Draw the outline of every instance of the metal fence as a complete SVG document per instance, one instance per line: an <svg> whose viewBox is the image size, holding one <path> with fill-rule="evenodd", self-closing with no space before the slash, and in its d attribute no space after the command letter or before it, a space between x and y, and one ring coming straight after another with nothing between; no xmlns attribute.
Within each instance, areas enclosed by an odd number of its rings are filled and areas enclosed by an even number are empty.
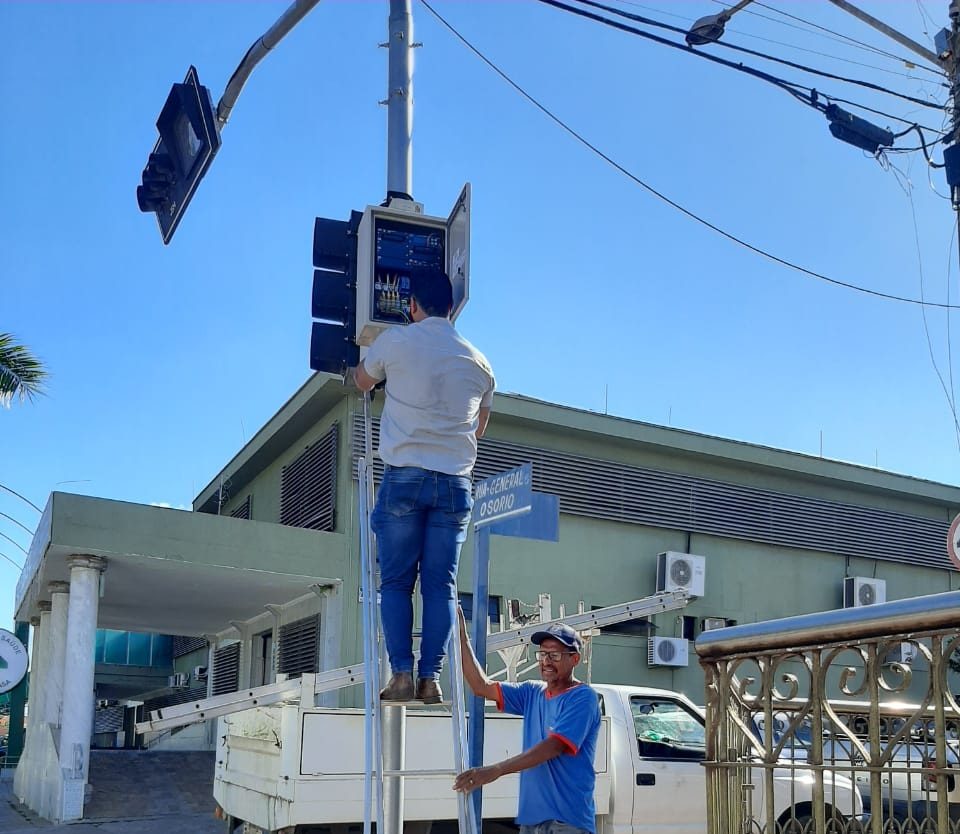
<svg viewBox="0 0 960 834"><path fill-rule="evenodd" d="M960 707L957 694L960 681L951 668L950 659L960 660L960 591L734 627L703 633L695 645L706 674L708 834L960 834Z"/></svg>

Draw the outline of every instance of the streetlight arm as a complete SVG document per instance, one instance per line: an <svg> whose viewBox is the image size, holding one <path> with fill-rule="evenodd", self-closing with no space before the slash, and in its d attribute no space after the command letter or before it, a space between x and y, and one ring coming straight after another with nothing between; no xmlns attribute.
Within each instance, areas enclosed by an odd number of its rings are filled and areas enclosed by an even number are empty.
<svg viewBox="0 0 960 834"><path fill-rule="evenodd" d="M217 107L217 119L221 128L226 124L243 87L256 65L318 4L320 0L295 0L292 4L264 35L252 45L231 77Z"/></svg>
<svg viewBox="0 0 960 834"><path fill-rule="evenodd" d="M828 0L834 5L846 12L856 17L887 36L906 48L919 55L938 67L942 69L942 63L937 54L853 5L845 0Z"/></svg>

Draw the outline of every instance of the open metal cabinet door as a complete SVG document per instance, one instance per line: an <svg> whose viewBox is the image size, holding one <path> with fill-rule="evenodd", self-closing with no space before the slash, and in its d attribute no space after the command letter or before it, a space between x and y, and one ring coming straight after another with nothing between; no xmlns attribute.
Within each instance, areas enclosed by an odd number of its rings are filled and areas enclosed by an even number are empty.
<svg viewBox="0 0 960 834"><path fill-rule="evenodd" d="M455 321L469 298L469 266L471 184L466 182L447 220L446 268L453 286L453 303L451 319Z"/></svg>

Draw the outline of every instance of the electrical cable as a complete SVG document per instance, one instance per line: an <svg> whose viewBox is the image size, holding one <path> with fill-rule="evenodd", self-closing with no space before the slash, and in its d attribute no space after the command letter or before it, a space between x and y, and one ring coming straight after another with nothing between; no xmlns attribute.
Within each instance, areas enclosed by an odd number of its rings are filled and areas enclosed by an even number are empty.
<svg viewBox="0 0 960 834"><path fill-rule="evenodd" d="M939 110L941 106L919 98L895 91L880 85L831 73L718 39L714 44L720 47L746 54L812 74L894 96L921 106ZM573 0L581 4L606 11L646 25L671 31L685 36L688 30L628 12L620 10L595 0ZM643 37L649 37L650 33L630 27L623 27L616 22L602 16L593 14L556 0L537 0L538 2L624 30ZM707 54L685 44L667 41L671 46L700 55Z"/></svg>
<svg viewBox="0 0 960 834"><path fill-rule="evenodd" d="M951 305L940 302L930 302L883 292L836 279L807 268L771 253L740 238L691 211L654 188L617 162L566 123L524 89L488 58L425 0L419 1L434 17L484 63L517 92L563 130L615 169L651 194L691 219L733 242L769 260L819 280L869 295L903 303L916 304L940 308L959 309L960 305Z"/></svg>
<svg viewBox="0 0 960 834"><path fill-rule="evenodd" d="M797 21L822 32L828 33L858 46L866 50L876 53L939 76L944 76L944 71L933 69L912 59L900 56L831 29L757 0L753 0L755 5L769 10L784 17ZM747 9L747 13L790 26L783 21L760 14L753 10ZM727 5L723 0L714 0L714 2L722 6Z"/></svg>
<svg viewBox="0 0 960 834"><path fill-rule="evenodd" d="M913 80L917 79L916 75L870 64L809 48L774 39L733 28L726 28L726 32L735 34L740 37L749 38L834 60ZM624 4L632 7L639 8L682 21L689 24L696 22L688 16L680 15L659 8L648 6L628 0L623 0ZM901 59L893 58L899 63Z"/></svg>
<svg viewBox="0 0 960 834"><path fill-rule="evenodd" d="M26 549L24 548L17 542L9 536L2 532L0 532L0 536L13 544L21 550L25 555L29 555Z"/></svg>
<svg viewBox="0 0 960 834"><path fill-rule="evenodd" d="M948 389L942 373L937 363L930 332L925 305L921 305L922 322L930 360L946 399L952 415L957 442L958 450L960 452L960 420L957 412L955 400ZM910 207L916 247L920 293L921 301L924 296L924 277L921 246L915 206L913 198L913 186L908 176L891 165L891 170L903 177L903 182L897 177L898 182L908 199ZM949 309L946 314L949 318Z"/></svg>
<svg viewBox="0 0 960 834"><path fill-rule="evenodd" d="M0 488L19 498L26 503L42 514L42 510L22 495L11 488L8 487L3 484L0 484Z"/></svg>
<svg viewBox="0 0 960 834"><path fill-rule="evenodd" d="M946 319L947 353L948 363L948 377L951 395L954 406L956 403L956 389L954 381L952 358L951 315L947 310ZM948 248L948 259L946 277L947 301L949 304L950 296L950 285L954 243L960 223L960 218L952 225L951 239Z"/></svg>
<svg viewBox="0 0 960 834"><path fill-rule="evenodd" d="M4 559L12 565L19 570L23 571L23 566L19 564L12 559L0 551L0 558Z"/></svg>
<svg viewBox="0 0 960 834"><path fill-rule="evenodd" d="M16 524L29 534L32 536L33 532L19 521L13 517L3 512L0 512L0 516L6 518Z"/></svg>

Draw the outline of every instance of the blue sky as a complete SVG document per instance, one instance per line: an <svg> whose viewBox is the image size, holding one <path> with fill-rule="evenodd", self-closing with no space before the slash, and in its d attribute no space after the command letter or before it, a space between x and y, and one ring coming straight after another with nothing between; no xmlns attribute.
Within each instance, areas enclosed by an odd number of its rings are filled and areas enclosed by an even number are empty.
<svg viewBox="0 0 960 834"><path fill-rule="evenodd" d="M277 2L0 2L5 47L0 56L0 331L14 332L51 371L47 396L0 413L0 482L42 506L54 488L137 502L188 507L196 493L307 378L313 217L343 218L385 194L386 116L385 2L323 2L253 73L223 133L223 145L171 245L163 248L153 218L136 210L135 191L169 87L194 63L216 100L247 48L287 7ZM459 326L493 361L500 389L631 418L817 455L826 456L956 485L960 459L953 415L930 354L951 389L950 335L945 311L927 307L928 344L921 307L884 300L808 278L740 248L665 205L564 132L472 54L417 3L413 192L429 213L445 215L466 180L473 184L472 297ZM929 172L919 152L889 157L899 172L830 137L825 118L772 85L534 2L435 2L436 9L516 82L623 167L680 203L755 245L838 279L896 295L958 303L952 214L941 171ZM946 96L936 77L757 6L732 20L725 40L938 103ZM939 128L945 114L906 101L710 47L709 53L745 62L817 90ZM905 51L823 1L775 0L780 9L898 56ZM924 44L944 21L942 4L864 0L861 5ZM710 0L652 0L620 7L679 25L722 8ZM0 559L0 625L10 624L17 569ZM39 515L23 502L0 491L0 509L32 529ZM0 516L0 531L27 548L30 536ZM21 563L19 548L0 536L0 552ZM883 126L904 127L883 116L869 116Z"/></svg>

